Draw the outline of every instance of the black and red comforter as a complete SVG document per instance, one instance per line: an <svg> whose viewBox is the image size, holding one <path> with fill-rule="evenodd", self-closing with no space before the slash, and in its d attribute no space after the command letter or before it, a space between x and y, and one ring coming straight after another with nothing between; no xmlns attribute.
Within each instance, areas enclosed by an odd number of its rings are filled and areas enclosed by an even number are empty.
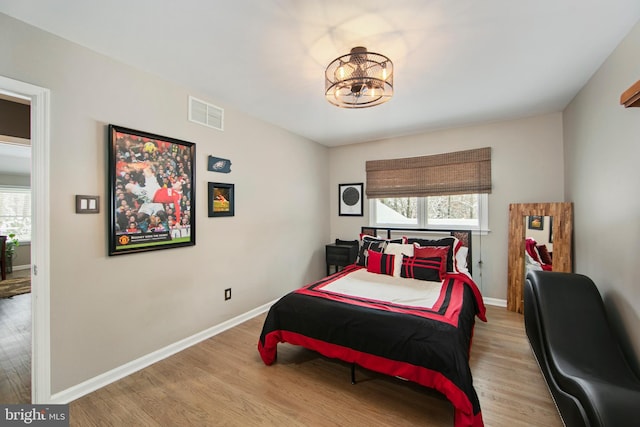
<svg viewBox="0 0 640 427"><path fill-rule="evenodd" d="M400 377L437 390L444 394L455 407L455 426L483 426L478 398L474 389L469 364L469 353L476 316L486 321L481 295L473 281L464 274L449 275L443 282L437 302L430 308L405 306L323 291L324 285L360 268L352 265L340 272L287 294L272 306L265 321L258 345L260 355L265 364L270 365L276 361L278 343L285 342L306 347L327 357L336 358L377 372Z"/></svg>

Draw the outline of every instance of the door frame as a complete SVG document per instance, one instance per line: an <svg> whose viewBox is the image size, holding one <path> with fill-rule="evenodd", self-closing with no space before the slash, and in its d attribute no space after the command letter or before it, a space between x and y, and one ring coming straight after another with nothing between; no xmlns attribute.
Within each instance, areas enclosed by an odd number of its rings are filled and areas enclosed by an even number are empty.
<svg viewBox="0 0 640 427"><path fill-rule="evenodd" d="M45 404L51 402L51 358L50 315L50 195L49 187L50 173L50 90L45 88L5 77L0 75L0 92L29 99L31 103L31 184L32 206L31 267L32 329L31 386L31 399L33 404Z"/></svg>

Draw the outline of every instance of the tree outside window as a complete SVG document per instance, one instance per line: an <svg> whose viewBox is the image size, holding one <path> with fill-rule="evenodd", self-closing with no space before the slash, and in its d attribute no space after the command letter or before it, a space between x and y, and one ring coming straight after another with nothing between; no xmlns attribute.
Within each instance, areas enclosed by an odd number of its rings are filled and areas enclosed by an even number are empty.
<svg viewBox="0 0 640 427"><path fill-rule="evenodd" d="M372 199L371 204L371 225L378 226L396 226L400 227L413 226L421 228L461 228L479 230L487 230L487 208L488 198L487 194L465 194L461 195L452 195L421 197L388 198Z"/></svg>

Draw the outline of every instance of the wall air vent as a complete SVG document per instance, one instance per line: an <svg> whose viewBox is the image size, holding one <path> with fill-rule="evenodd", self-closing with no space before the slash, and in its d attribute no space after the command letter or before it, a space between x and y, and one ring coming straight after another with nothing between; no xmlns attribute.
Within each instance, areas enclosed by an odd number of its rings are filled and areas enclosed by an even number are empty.
<svg viewBox="0 0 640 427"><path fill-rule="evenodd" d="M224 109L211 104L191 96L189 96L189 120L193 122L217 129L222 131L223 129Z"/></svg>

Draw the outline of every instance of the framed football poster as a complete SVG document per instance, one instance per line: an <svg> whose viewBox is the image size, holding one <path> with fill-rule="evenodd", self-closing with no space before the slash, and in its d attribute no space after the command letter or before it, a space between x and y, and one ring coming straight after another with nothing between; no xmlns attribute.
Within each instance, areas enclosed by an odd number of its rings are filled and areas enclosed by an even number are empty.
<svg viewBox="0 0 640 427"><path fill-rule="evenodd" d="M195 144L177 139L125 128L109 124L109 158L108 163L109 209L109 256L115 255L195 245L195 185L194 176Z"/></svg>

